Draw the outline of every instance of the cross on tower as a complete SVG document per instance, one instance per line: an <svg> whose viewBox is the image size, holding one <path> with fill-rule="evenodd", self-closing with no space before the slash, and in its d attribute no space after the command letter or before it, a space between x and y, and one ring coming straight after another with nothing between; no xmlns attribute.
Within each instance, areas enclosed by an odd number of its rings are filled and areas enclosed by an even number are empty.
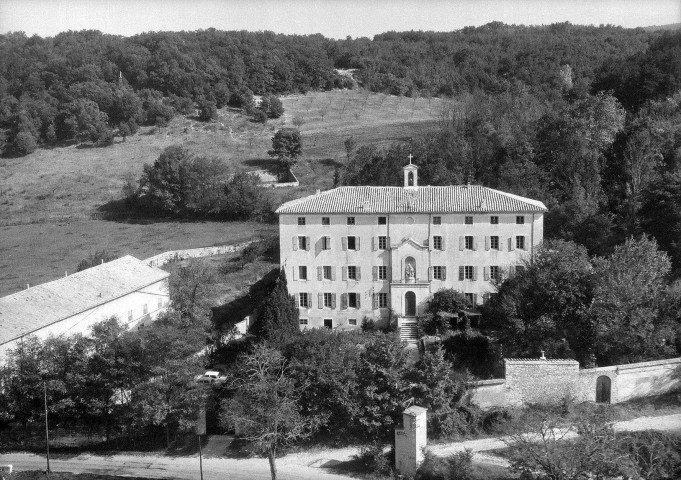
<svg viewBox="0 0 681 480"><path fill-rule="evenodd" d="M412 163L413 154L412 156L411 152L408 157L409 161L410 166Z"/></svg>

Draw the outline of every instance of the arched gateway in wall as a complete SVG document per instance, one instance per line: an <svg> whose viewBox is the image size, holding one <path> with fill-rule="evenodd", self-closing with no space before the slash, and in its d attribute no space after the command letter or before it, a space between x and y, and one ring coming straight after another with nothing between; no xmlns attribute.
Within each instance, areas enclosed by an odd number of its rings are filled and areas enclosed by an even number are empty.
<svg viewBox="0 0 681 480"><path fill-rule="evenodd" d="M611 379L607 376L598 376L596 384L596 403L611 403Z"/></svg>

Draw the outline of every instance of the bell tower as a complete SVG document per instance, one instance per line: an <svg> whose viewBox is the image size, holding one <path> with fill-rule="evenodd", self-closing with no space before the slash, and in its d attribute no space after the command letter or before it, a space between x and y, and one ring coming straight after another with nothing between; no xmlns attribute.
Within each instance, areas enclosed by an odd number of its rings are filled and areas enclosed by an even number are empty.
<svg viewBox="0 0 681 480"><path fill-rule="evenodd" d="M409 160L409 164L403 167L404 183L404 188L414 189L418 188L418 167L411 163L413 157L411 154L408 156Z"/></svg>

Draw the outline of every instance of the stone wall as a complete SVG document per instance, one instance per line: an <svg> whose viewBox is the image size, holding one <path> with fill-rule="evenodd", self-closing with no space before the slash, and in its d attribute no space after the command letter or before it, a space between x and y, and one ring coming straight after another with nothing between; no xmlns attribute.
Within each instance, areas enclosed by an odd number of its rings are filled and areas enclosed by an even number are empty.
<svg viewBox="0 0 681 480"><path fill-rule="evenodd" d="M210 256L236 252L244 248L251 243L250 241L238 244L208 247L170 251L165 252L146 259L145 261L152 267L160 267L171 261Z"/></svg>
<svg viewBox="0 0 681 480"><path fill-rule="evenodd" d="M474 385L469 394L472 402L483 408L543 403L558 403L568 397L578 402L587 401L596 401L596 393L599 380L610 384L610 403L618 403L636 398L657 395L681 389L681 358L662 360L588 369L581 369L575 360L523 359L505 359L505 378L478 382Z"/></svg>
<svg viewBox="0 0 681 480"><path fill-rule="evenodd" d="M521 359L505 359L505 400L507 405L520 405L528 403L537 403L542 404L559 402L568 396L573 396L578 387L579 363L573 360Z"/></svg>

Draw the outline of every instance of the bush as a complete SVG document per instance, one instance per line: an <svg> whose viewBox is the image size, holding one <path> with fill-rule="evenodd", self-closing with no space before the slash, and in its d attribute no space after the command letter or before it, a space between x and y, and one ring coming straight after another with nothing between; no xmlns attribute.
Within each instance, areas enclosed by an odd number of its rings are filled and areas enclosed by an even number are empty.
<svg viewBox="0 0 681 480"><path fill-rule="evenodd" d="M473 480L472 465L472 459L473 455L471 450L467 449L445 458L436 456L430 452L426 450L424 456L424 460L418 469L414 478L416 480Z"/></svg>
<svg viewBox="0 0 681 480"><path fill-rule="evenodd" d="M469 328L455 333L444 340L443 345L449 359L456 369L467 369L474 375L481 378L488 378L493 377L500 372L497 364L499 359L496 351L491 343L489 338L481 333L477 330Z"/></svg>
<svg viewBox="0 0 681 480"><path fill-rule="evenodd" d="M34 136L30 132L24 131L20 131L16 136L14 142L14 149L18 155L25 155L29 154L33 152L37 149L37 142Z"/></svg>
<svg viewBox="0 0 681 480"><path fill-rule="evenodd" d="M79 272L98 265L109 262L119 257L115 255L110 253L105 250L101 250L91 254L85 259L81 260L77 266L76 272Z"/></svg>
<svg viewBox="0 0 681 480"><path fill-rule="evenodd" d="M385 445L375 440L374 442L361 446L358 454L354 455L354 459L360 463L363 472L368 472L383 476L393 476L393 466L395 462L395 452L393 448L386 452Z"/></svg>

